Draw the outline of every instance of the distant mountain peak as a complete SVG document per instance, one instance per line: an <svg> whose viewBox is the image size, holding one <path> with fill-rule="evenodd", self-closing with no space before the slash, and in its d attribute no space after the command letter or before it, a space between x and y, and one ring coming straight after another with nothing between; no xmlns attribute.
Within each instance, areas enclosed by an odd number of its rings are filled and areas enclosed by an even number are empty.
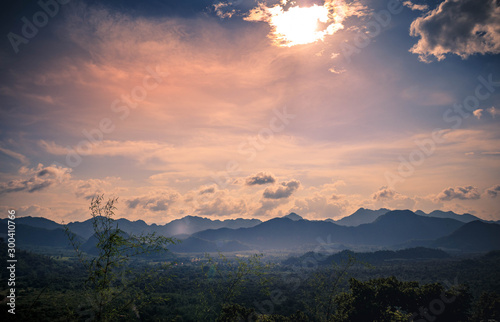
<svg viewBox="0 0 500 322"><path fill-rule="evenodd" d="M303 220L303 217L302 217L297 214L293 212L289 214L283 217L283 218L287 218L292 220L295 221Z"/></svg>
<svg viewBox="0 0 500 322"><path fill-rule="evenodd" d="M361 207L352 214L352 215L344 217L339 220L332 221L339 225L346 226L357 226L361 224L371 223L375 221L379 217L384 214L385 214L391 210L384 208L374 210L368 209Z"/></svg>
<svg viewBox="0 0 500 322"><path fill-rule="evenodd" d="M386 208L381 208L377 210L367 209L369 208L360 207L359 209L354 212L357 213L362 213L366 211L370 212L374 212L378 211L380 212L385 211L389 212L390 210Z"/></svg>
<svg viewBox="0 0 500 322"><path fill-rule="evenodd" d="M415 213L422 216L432 217L439 218L448 218L457 220L466 223L471 222L477 220L481 220L481 218L475 216L468 213L460 214L455 213L451 211L449 211L435 210L427 214L422 211L418 210Z"/></svg>

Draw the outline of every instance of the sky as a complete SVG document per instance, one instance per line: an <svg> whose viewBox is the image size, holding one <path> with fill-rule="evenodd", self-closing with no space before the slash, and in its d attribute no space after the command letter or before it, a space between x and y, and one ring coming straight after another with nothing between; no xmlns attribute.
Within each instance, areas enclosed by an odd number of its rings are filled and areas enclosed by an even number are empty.
<svg viewBox="0 0 500 322"><path fill-rule="evenodd" d="M391 1L352 0L282 1L118 1L45 0L35 1L9 1L1 12L0 77L0 217L5 218L11 208L20 216L42 216L62 223L90 219L89 206L93 196L104 194L105 198L118 197L116 217L162 224L191 214L213 219L254 218L264 220L294 212L310 220L339 219L362 207L470 213L487 220L500 220L500 7L497 0Z"/></svg>

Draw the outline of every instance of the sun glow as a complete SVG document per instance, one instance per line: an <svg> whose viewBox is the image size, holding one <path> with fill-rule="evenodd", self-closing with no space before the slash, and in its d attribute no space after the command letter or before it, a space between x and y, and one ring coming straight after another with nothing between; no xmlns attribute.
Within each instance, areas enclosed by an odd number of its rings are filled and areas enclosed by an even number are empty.
<svg viewBox="0 0 500 322"><path fill-rule="evenodd" d="M263 21L268 23L271 28L271 32L269 36L277 46L288 47L313 43L323 39L328 35L332 35L339 30L344 28L343 21L349 16L360 16L364 14L364 7L359 5L347 5L343 0L326 0L322 6L316 4L308 7L293 6L287 7L288 0L283 0L282 2L271 7L261 3L256 7L252 9L244 19L248 21Z"/></svg>
<svg viewBox="0 0 500 322"><path fill-rule="evenodd" d="M322 6L313 5L315 6L304 8L298 7L292 7L285 11L279 6L270 9L271 16L270 21L270 25L274 27L274 31L275 41L282 46L289 46L312 43L324 38L327 31L320 28L320 23L327 23L329 19L328 15L329 13L328 9Z"/></svg>

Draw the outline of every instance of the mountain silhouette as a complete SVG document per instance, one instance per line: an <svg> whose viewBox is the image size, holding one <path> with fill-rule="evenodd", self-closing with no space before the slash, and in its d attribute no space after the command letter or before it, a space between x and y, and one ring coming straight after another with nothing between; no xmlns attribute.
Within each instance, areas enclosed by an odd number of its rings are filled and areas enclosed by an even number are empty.
<svg viewBox="0 0 500 322"><path fill-rule="evenodd" d="M47 219L43 217L37 217L27 216L25 217L17 217L15 220L16 224L21 224L33 227L42 228L52 230L50 229L64 228L59 224L51 220ZM2 222L7 223L8 219L2 219Z"/></svg>
<svg viewBox="0 0 500 322"><path fill-rule="evenodd" d="M300 216L293 212L281 218L286 218L290 219L294 221L303 220L304 218Z"/></svg>
<svg viewBox="0 0 500 322"><path fill-rule="evenodd" d="M493 223L487 223L480 221L473 221L464 225L449 235L436 240L430 244L433 247L470 252L482 252L500 249L500 225Z"/></svg>
<svg viewBox="0 0 500 322"><path fill-rule="evenodd" d="M347 226L357 226L361 224L371 223L375 221L379 217L385 214L391 210L383 208L376 210L372 210L363 208L359 208L358 210L351 215L336 221L330 220L338 225Z"/></svg>
<svg viewBox="0 0 500 322"><path fill-rule="evenodd" d="M361 247L364 249L373 247L394 249L421 246L462 251L485 251L499 248L500 225L481 221L462 222L470 219L472 215L460 215L450 212L415 213L409 210L396 210L390 211L386 209L372 210L360 208L352 215L342 219L343 225L336 222L306 220L293 212L281 218L274 218L264 222L254 219L213 220L195 216L189 216L174 220L166 225L148 224L142 220L132 221L123 218L115 220L120 230L129 235L137 235L155 232L160 235L180 238L183 242L168 248L181 253L202 252L257 250L281 250L314 249L321 245L327 245L332 249L340 249ZM16 231L20 246L33 245L56 247L66 247L69 242L61 224L40 217L21 217L16 220ZM92 252L92 237L94 233L91 219L81 222L74 222L67 225L70 229L84 245L82 249ZM0 220L2 231L7 232L7 220ZM373 220L369 223L356 224ZM6 237L4 232L0 237Z"/></svg>
<svg viewBox="0 0 500 322"><path fill-rule="evenodd" d="M257 219L244 219L240 218L223 220L213 220L206 218L194 216L187 216L180 219L174 220L164 225L153 224L149 225L142 220L132 221L122 218L116 219L119 229L129 234L140 235L155 232L158 234L170 237L180 235L190 235L201 230L222 228L226 227L234 229L244 227L252 227L262 222ZM64 229L64 226L51 220L41 217L32 217L28 216L16 218L16 223L38 228L51 229ZM81 222L72 222L67 224L68 228L74 233L86 239L90 238L94 233L92 218ZM0 222L7 223L7 219L2 219Z"/></svg>
<svg viewBox="0 0 500 322"><path fill-rule="evenodd" d="M415 213L419 215L430 217L439 218L446 218L458 220L465 223L471 222L477 220L481 220L481 219L473 215L467 213L462 215L454 213L455 212L450 211L444 212L446 211L437 210L430 212L432 213L427 214L423 211L417 210Z"/></svg>
<svg viewBox="0 0 500 322"><path fill-rule="evenodd" d="M16 247L29 247L36 246L69 248L70 246L69 240L64 229L60 228L54 229L47 229L16 223L15 237L16 241ZM4 240L7 240L7 223L2 221L0 224L0 229L2 233L0 235ZM79 242L86 241L83 237L76 235L75 240Z"/></svg>
<svg viewBox="0 0 500 322"><path fill-rule="evenodd" d="M263 249L289 249L305 245L318 245L323 242L332 243L339 243L355 245L366 245L389 246L415 239L435 239L449 234L465 223L451 219L419 216L408 210L395 210L382 215L372 223L353 227L341 226L332 222L299 220L294 222L288 218L275 218L251 228L207 230L196 233L193 236L212 241L225 240L236 240L245 244Z"/></svg>

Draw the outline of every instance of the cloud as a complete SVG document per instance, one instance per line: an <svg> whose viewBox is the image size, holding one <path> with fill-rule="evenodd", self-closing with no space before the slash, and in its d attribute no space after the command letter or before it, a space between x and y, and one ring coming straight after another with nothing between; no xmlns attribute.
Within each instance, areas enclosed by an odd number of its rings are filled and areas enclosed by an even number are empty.
<svg viewBox="0 0 500 322"><path fill-rule="evenodd" d="M235 14L237 13L236 9L232 8L233 5L231 3L219 2L220 3L213 4L214 11L218 17L222 18L220 19L230 18Z"/></svg>
<svg viewBox="0 0 500 322"><path fill-rule="evenodd" d="M347 185L345 181L341 180L332 180L332 183L327 183L320 186L318 187L326 194L328 194L332 192L338 192L338 188L340 187L344 187Z"/></svg>
<svg viewBox="0 0 500 322"><path fill-rule="evenodd" d="M271 174L267 174L263 172L260 172L253 176L246 178L246 185L252 186L253 185L262 185L271 183L275 183L276 181L275 177Z"/></svg>
<svg viewBox="0 0 500 322"><path fill-rule="evenodd" d="M385 186L383 186L376 192L372 195L372 198L377 201L379 201L385 199L393 199L400 194L397 192Z"/></svg>
<svg viewBox="0 0 500 322"><path fill-rule="evenodd" d="M487 110L494 119L496 116L496 115L500 114L498 110L494 107L492 107L488 109Z"/></svg>
<svg viewBox="0 0 500 322"><path fill-rule="evenodd" d="M381 206L398 209L413 209L417 201L415 199L397 192L383 185L377 192L371 195L372 199L376 201L378 206Z"/></svg>
<svg viewBox="0 0 500 322"><path fill-rule="evenodd" d="M490 188L486 189L486 191L485 191L488 196L492 198L496 198L500 192L500 185L497 185Z"/></svg>
<svg viewBox="0 0 500 322"><path fill-rule="evenodd" d="M450 201L454 199L465 200L475 200L480 199L480 194L476 187L470 186L463 187L450 187L444 190L436 196L440 201Z"/></svg>
<svg viewBox="0 0 500 322"><path fill-rule="evenodd" d="M269 35L275 45L283 47L288 47L296 45L307 44L322 40L327 36L331 35L344 28L343 24L345 19L351 16L362 16L367 14L367 8L356 1L348 3L342 0L325 0L321 6L316 4L308 7L300 7L294 3L288 5L288 1L284 1L269 8L265 3L259 3L258 6L249 11L244 20L251 21L260 21L268 23L272 29ZM321 23L319 28L318 22Z"/></svg>
<svg viewBox="0 0 500 322"><path fill-rule="evenodd" d="M337 198L330 198L317 194L313 196L295 201L295 204L291 211L299 214L308 218L322 219L331 218L337 218L346 213L347 209L349 206L349 201L339 196L333 195Z"/></svg>
<svg viewBox="0 0 500 322"><path fill-rule="evenodd" d="M20 167L19 174L25 178L12 180L5 183L0 183L0 195L16 192L20 192L22 191L32 193L44 190L55 183L64 181L70 178L71 169L55 166L44 167L41 163L35 168Z"/></svg>
<svg viewBox="0 0 500 322"><path fill-rule="evenodd" d="M329 73L330 72L334 74L341 74L345 72L347 70L343 69L337 69L336 67L332 67L329 69Z"/></svg>
<svg viewBox="0 0 500 322"><path fill-rule="evenodd" d="M210 176L213 172L205 165L209 162L216 163L227 162L225 152L227 152L227 147L219 143L215 146L208 143L202 146L194 143L183 146L175 146L167 142L156 142L149 140L124 141L108 140L104 140L90 146L92 147L84 153L79 154L78 145L74 146L74 150L84 160L89 157L114 157L119 156L134 160L142 165L164 161L162 170L169 170L164 173L158 173L150 177L151 180L165 183L173 178L185 180L187 178L201 178L206 176ZM53 155L69 156L68 151L64 146L51 141L40 140L38 143L43 150Z"/></svg>
<svg viewBox="0 0 500 322"><path fill-rule="evenodd" d="M421 210L427 213L429 213L433 211L438 209L442 209L444 205L442 201L438 200L434 194L430 194L426 196L417 196L414 198L416 202L415 206L414 206L413 210Z"/></svg>
<svg viewBox="0 0 500 322"><path fill-rule="evenodd" d="M134 157L141 156L137 158L142 161L152 157L154 157L161 153L167 153L173 150L173 146L171 144L148 141L123 141L103 140L96 143L89 143L90 149L84 153L79 152L78 147L74 147L76 151L83 156L87 155L104 156L119 156ZM68 155L68 149L51 141L51 142L40 140L38 143L45 151L54 155Z"/></svg>
<svg viewBox="0 0 500 322"><path fill-rule="evenodd" d="M263 217L267 216L268 218L281 217L286 214L283 209L291 209L289 208L284 208L281 206L288 204L289 200L287 199L261 199L260 202L260 206L251 214L255 217Z"/></svg>
<svg viewBox="0 0 500 322"><path fill-rule="evenodd" d="M239 196L236 197L229 194L227 190L218 190L211 193L199 195L198 197L191 198L189 195L185 202L192 202L193 210L194 213L200 216L209 217L213 216L220 217L230 217L236 215L242 216L248 214L248 206L246 201ZM207 189L206 188L202 188L201 192ZM214 187L210 187L209 189Z"/></svg>
<svg viewBox="0 0 500 322"><path fill-rule="evenodd" d="M196 213L201 216L208 216L227 217L235 215L241 215L247 213L247 206L245 201L240 199L233 198L227 196L223 197L216 197L208 202L201 205L196 209Z"/></svg>
<svg viewBox="0 0 500 322"><path fill-rule="evenodd" d="M156 212L163 211L167 211L172 204L179 198L179 194L177 192L170 190L163 191L158 191L151 195L145 195L127 200L125 201L128 208L134 209L138 208L138 207Z"/></svg>
<svg viewBox="0 0 500 322"><path fill-rule="evenodd" d="M39 205L32 205L30 206L24 206L20 207L17 211L17 213L24 217L28 216L37 217L43 217L47 218L52 212L50 209Z"/></svg>
<svg viewBox="0 0 500 322"><path fill-rule="evenodd" d="M480 119L484 110L482 109L477 109L473 111L473 115L478 119Z"/></svg>
<svg viewBox="0 0 500 322"><path fill-rule="evenodd" d="M263 194L263 197L267 199L282 199L290 197L299 187L300 186L300 182L296 180L292 180L287 182L282 182L279 186L266 188L266 189Z"/></svg>
<svg viewBox="0 0 500 322"><path fill-rule="evenodd" d="M0 147L0 152L1 152L21 162L25 166L29 164L29 160L23 155L21 154L5 148Z"/></svg>
<svg viewBox="0 0 500 322"><path fill-rule="evenodd" d="M332 194L331 198L329 199L334 200L339 200L345 197L345 195L342 195Z"/></svg>
<svg viewBox="0 0 500 322"><path fill-rule="evenodd" d="M413 53L418 54L421 61L430 62L433 55L439 61L445 59L445 54L456 54L464 59L473 54L500 54L500 7L497 0L445 0L435 9L422 17L418 18L412 22L410 29L410 36L420 37L419 41L409 50Z"/></svg>
<svg viewBox="0 0 500 322"><path fill-rule="evenodd" d="M428 5L416 4L410 1L404 1L403 4L405 6L411 9L411 10L424 11L428 10Z"/></svg>
<svg viewBox="0 0 500 322"><path fill-rule="evenodd" d="M225 145L223 140L233 140L232 136L215 136L222 129L238 129L230 134L241 133L246 124L268 116L267 111L276 106L281 99L275 95L276 89L284 88L288 85L274 80L281 79L291 72L286 64L275 64L275 49L262 39L267 31L257 24L248 29L248 23L236 22L230 28L213 17L203 14L191 19L176 17L159 19L113 11L108 6L76 5L65 13L64 23L58 29L57 36L65 40L59 45L70 44L79 48L77 52L68 53L58 49L52 49L58 53L43 63L34 60L29 72L17 71L15 82L5 86L19 97L36 91L38 85L44 88L63 102L54 107L69 113L56 113L53 107L35 114L26 112L31 117L49 121L53 124L65 124L60 128L71 135L58 137L56 146L49 145L58 155L66 155L66 145L76 148L78 142L86 137L80 133L84 130L98 129L99 117L112 119L115 128L125 131L138 141L173 142L175 147L185 147L180 143L182 136L189 137L189 143L196 144L202 141L201 148L208 146L207 141L214 138L214 144ZM139 102L132 98L131 108L126 109L128 103L116 104L111 108L112 102L126 94L130 97L132 90L143 86L143 78L148 75L148 69L157 70L169 73L157 88L147 91L147 97ZM105 135L100 144L93 145L90 155L101 155L110 135ZM235 106L255 109L251 117L242 114ZM286 53L279 59L284 61L292 55ZM146 123L149 131L140 131ZM181 1L178 6L188 7L193 5L186 5ZM252 43L252 50L248 50L248 43ZM150 86L154 86L153 79L149 79ZM112 147L113 153L121 152ZM161 132L166 135L151 135ZM262 88L270 91L264 94ZM276 71L286 70L285 74ZM18 104L29 106L35 104Z"/></svg>
<svg viewBox="0 0 500 322"><path fill-rule="evenodd" d="M103 194L103 192L101 184L106 182L104 182L100 180L93 180L91 179L81 183L77 185L75 189L75 193L76 197L83 197L84 199L89 200L99 195Z"/></svg>
<svg viewBox="0 0 500 322"><path fill-rule="evenodd" d="M198 193L200 195L207 194L211 194L215 193L215 186L213 185L214 186L206 187L202 187Z"/></svg>
<svg viewBox="0 0 500 322"><path fill-rule="evenodd" d="M89 200L99 195L106 194L116 194L119 190L123 190L123 188L117 188L118 184L119 178L115 177L107 177L103 179L75 180L72 184L74 188L75 197L82 198Z"/></svg>

